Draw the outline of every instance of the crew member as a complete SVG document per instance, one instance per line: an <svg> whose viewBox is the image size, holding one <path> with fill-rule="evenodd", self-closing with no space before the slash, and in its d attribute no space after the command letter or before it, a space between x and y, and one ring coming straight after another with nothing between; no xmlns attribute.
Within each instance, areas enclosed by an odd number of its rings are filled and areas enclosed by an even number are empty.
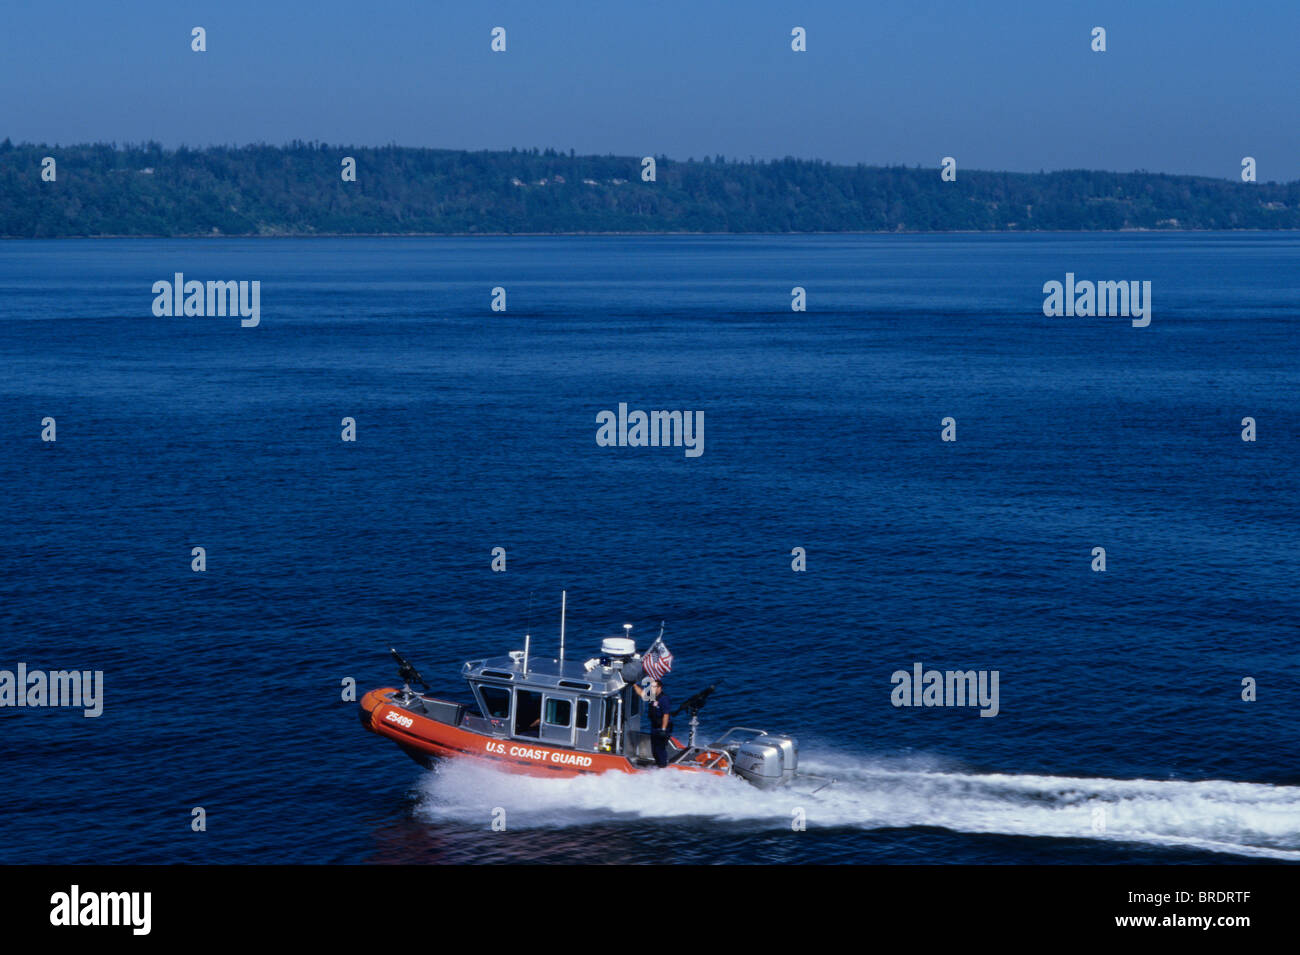
<svg viewBox="0 0 1300 955"><path fill-rule="evenodd" d="M650 702L649 713L651 728L652 749L656 766L662 768L668 765L667 745L672 728L671 705L660 680L652 678L648 689L643 691L639 686L633 685L639 695Z"/></svg>

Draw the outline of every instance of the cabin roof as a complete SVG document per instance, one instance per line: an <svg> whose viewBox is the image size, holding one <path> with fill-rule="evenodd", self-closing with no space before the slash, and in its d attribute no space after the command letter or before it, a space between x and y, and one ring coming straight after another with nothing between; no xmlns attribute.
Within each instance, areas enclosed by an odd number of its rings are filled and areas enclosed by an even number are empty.
<svg viewBox="0 0 1300 955"><path fill-rule="evenodd" d="M564 690L580 693L607 695L619 691L625 684L619 670L598 665L587 671L584 662L567 659L562 663L557 659L533 655L528 658L528 673L524 673L522 659L516 660L509 655L469 661L463 665L462 674L469 681Z"/></svg>

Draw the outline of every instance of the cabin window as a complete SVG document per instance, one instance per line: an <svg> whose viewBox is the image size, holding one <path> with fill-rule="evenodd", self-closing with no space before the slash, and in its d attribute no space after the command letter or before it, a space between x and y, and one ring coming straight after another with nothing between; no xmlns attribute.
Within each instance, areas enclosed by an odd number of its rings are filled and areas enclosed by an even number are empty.
<svg viewBox="0 0 1300 955"><path fill-rule="evenodd" d="M571 725L572 717L571 700L559 698L547 698L545 710L546 714L545 723L566 727Z"/></svg>
<svg viewBox="0 0 1300 955"><path fill-rule="evenodd" d="M510 700L511 694L509 690L501 687L483 686L480 691L486 710L487 718L508 718L510 710Z"/></svg>
<svg viewBox="0 0 1300 955"><path fill-rule="evenodd" d="M537 692L519 689L518 694L514 735L537 738L539 734L542 712L542 695Z"/></svg>
<svg viewBox="0 0 1300 955"><path fill-rule="evenodd" d="M589 710L589 701L585 699L580 699L577 704L576 728L580 730L584 730L588 729Z"/></svg>

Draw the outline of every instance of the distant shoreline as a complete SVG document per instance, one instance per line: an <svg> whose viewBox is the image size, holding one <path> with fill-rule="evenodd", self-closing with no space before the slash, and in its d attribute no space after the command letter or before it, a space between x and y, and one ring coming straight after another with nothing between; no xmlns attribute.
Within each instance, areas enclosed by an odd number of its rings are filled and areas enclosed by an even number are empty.
<svg viewBox="0 0 1300 955"><path fill-rule="evenodd" d="M19 238L277 238L660 235L822 235L1300 231L1300 181L1282 184L1139 172L1074 171L1017 173L893 166L841 166L809 160L677 162L666 157L567 156L548 150L474 152L405 148L345 148L314 144L168 151L153 143L119 150L107 144L52 148L0 143L0 236Z"/></svg>

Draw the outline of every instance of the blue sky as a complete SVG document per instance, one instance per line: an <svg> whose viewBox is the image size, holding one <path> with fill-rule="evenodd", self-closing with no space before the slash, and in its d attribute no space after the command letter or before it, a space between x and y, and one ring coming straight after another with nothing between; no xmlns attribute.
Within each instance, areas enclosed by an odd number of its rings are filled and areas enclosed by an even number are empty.
<svg viewBox="0 0 1300 955"><path fill-rule="evenodd" d="M538 146L596 154L823 158L834 162L936 166L948 154L964 169L1135 169L1236 178L1244 155L1258 159L1260 181L1300 179L1300 2L1277 0L1244 4L1205 0L926 2L643 2L386 2L107 2L11 3L0 14L0 137L48 143L157 140L169 146L321 139L330 143L488 149ZM808 32L808 53L790 51L790 29L797 24ZM207 28L208 52L190 52L191 27ZM490 52L490 29L507 28L508 52ZM1107 28L1107 53L1089 50L1093 26Z"/></svg>

